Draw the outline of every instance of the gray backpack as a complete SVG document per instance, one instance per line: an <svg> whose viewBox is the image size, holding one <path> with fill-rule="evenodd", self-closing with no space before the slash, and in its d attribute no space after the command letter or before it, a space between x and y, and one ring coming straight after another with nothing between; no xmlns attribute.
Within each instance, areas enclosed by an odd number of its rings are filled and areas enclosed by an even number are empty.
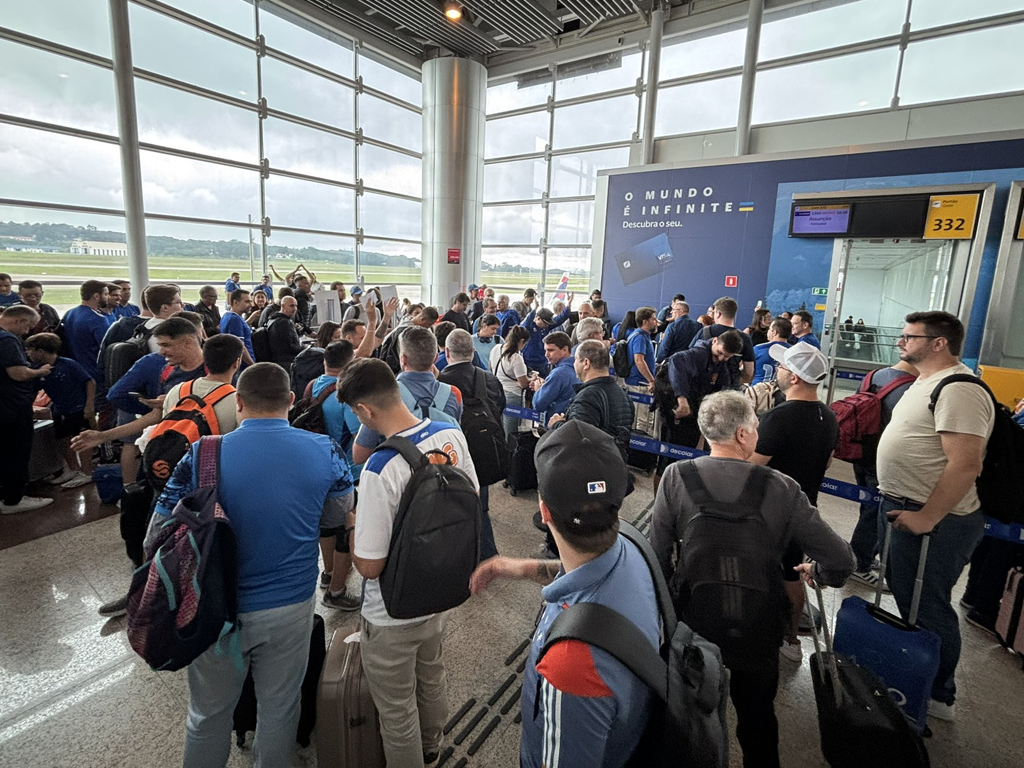
<svg viewBox="0 0 1024 768"><path fill-rule="evenodd" d="M726 719L729 674L717 646L695 633L677 618L667 585L654 552L644 535L628 523L620 520L620 533L638 548L646 560L653 580L663 626L662 646L657 652L636 625L611 608L595 603L577 603L560 614L552 624L538 658L537 664L552 645L565 640L578 640L604 650L623 664L657 694L657 702L639 744L626 766L650 768L726 768L728 764L728 729Z"/></svg>

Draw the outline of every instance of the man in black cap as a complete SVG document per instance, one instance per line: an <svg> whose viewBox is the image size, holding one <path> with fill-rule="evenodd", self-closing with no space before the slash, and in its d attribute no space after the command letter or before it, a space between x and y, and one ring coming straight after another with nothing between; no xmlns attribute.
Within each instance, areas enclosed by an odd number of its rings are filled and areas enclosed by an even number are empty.
<svg viewBox="0 0 1024 768"><path fill-rule="evenodd" d="M550 334L557 331L558 327L568 319L571 313L574 294L570 293L568 299L566 307L556 317L550 309L542 308L530 312L520 324L530 332L530 338L522 352L525 362L530 369L538 372L541 377L547 376L550 369L544 351L544 339Z"/></svg>
<svg viewBox="0 0 1024 768"><path fill-rule="evenodd" d="M541 516L557 541L561 561L527 560L498 556L482 563L471 577L471 591L478 593L497 577L533 580L545 586L542 592L546 605L533 639L525 675L521 702L523 730L520 746L520 765L526 768L558 765L624 766L639 742L651 708L651 694L646 685L606 652L580 642L559 643L537 664L537 656L556 617L575 602L595 602L611 608L635 623L656 649L659 641L659 615L650 573L641 552L619 534L618 512L627 489L627 469L613 438L591 425L574 419L541 437L535 452Z"/></svg>

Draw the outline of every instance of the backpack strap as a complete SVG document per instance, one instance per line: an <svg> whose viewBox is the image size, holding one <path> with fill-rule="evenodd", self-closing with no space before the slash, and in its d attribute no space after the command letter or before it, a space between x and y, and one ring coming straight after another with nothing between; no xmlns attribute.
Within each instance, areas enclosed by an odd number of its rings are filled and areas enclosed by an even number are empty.
<svg viewBox="0 0 1024 768"><path fill-rule="evenodd" d="M452 386L443 382L438 382L439 385L430 403L431 406L440 411L444 411L444 407L452 393ZM426 411L423 417L427 417Z"/></svg>
<svg viewBox="0 0 1024 768"><path fill-rule="evenodd" d="M198 475L200 488L215 488L218 482L220 466L221 435L201 437L198 446L198 458L199 462Z"/></svg>
<svg viewBox="0 0 1024 768"><path fill-rule="evenodd" d="M422 452L407 437L396 435L389 438L374 449L374 453L388 449L396 451L409 465L414 472L429 463L427 456Z"/></svg>
<svg viewBox="0 0 1024 768"><path fill-rule="evenodd" d="M552 645L565 640L577 640L604 650L620 662L657 694L662 701L668 701L667 664L636 625L617 611L598 603L584 602L573 605L559 615L551 625L537 659L538 665Z"/></svg>
<svg viewBox="0 0 1024 768"><path fill-rule="evenodd" d="M879 400L883 399L896 389L906 384L916 381L916 377L909 374L906 374L898 377L878 391L875 395Z"/></svg>
<svg viewBox="0 0 1024 768"><path fill-rule="evenodd" d="M620 534L638 549L646 562L653 582L655 594L663 624L663 635L666 641L676 633L678 622L675 608L668 585L656 554L646 536L629 523L620 520Z"/></svg>
<svg viewBox="0 0 1024 768"><path fill-rule="evenodd" d="M861 393L869 393L871 388L874 375L879 369L875 369L868 372L862 380L858 392Z"/></svg>
<svg viewBox="0 0 1024 768"><path fill-rule="evenodd" d="M473 368L474 374L474 397L482 402L487 402L486 379L482 370L474 366Z"/></svg>
<svg viewBox="0 0 1024 768"><path fill-rule="evenodd" d="M765 497L764 493L771 470L757 465L753 465L744 486L738 498L733 502L726 504L715 498L708 490L699 474L694 460L679 462L681 476L688 494L699 507L712 507L720 505L729 506L739 506L760 509Z"/></svg>
<svg viewBox="0 0 1024 768"><path fill-rule="evenodd" d="M226 383L222 383L201 398L207 406L214 406L228 396L236 391L233 385ZM192 385L191 381L187 384Z"/></svg>
<svg viewBox="0 0 1024 768"><path fill-rule="evenodd" d="M189 380L184 382L180 385L178 399L179 402L186 397L192 394L192 391L194 380Z"/></svg>
<svg viewBox="0 0 1024 768"><path fill-rule="evenodd" d="M979 378L971 374L964 374L953 374L942 379L939 383L933 390L930 397L929 410L933 412L942 389L949 384L956 383L972 383L980 386L987 391L994 404L998 405L993 394L987 384Z"/></svg>

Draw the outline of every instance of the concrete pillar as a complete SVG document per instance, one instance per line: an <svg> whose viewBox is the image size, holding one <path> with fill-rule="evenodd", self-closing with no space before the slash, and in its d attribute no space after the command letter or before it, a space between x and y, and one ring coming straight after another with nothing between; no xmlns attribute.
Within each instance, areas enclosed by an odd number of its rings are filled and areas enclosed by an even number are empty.
<svg viewBox="0 0 1024 768"><path fill-rule="evenodd" d="M655 139L654 135L657 110L658 86L665 14L663 6L659 3L651 12L649 45L647 51L646 96L643 120L642 149L642 161L644 165L652 164L654 160Z"/></svg>
<svg viewBox="0 0 1024 768"><path fill-rule="evenodd" d="M749 146L751 122L759 44L764 7L764 0L750 0L744 62L742 75L736 139L736 156L749 154Z"/></svg>
<svg viewBox="0 0 1024 768"><path fill-rule="evenodd" d="M447 309L455 284L462 288L472 282L480 282L486 83L487 71L481 63L464 58L447 57L428 60L422 67L423 111L422 301Z"/></svg>

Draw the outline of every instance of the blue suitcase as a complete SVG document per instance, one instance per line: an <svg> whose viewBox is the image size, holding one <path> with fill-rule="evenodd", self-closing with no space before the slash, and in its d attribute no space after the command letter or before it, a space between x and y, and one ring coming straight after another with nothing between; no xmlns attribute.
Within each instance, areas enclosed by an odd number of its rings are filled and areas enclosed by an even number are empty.
<svg viewBox="0 0 1024 768"><path fill-rule="evenodd" d="M927 726L927 712L933 684L938 671L941 640L937 634L917 626L916 622L930 537L923 538L910 611L907 621L880 608L882 588L891 536L891 524L887 529L878 586L873 604L855 596L846 597L837 615L834 642L835 652L846 656L852 663L871 669L883 683L903 713L919 733Z"/></svg>

